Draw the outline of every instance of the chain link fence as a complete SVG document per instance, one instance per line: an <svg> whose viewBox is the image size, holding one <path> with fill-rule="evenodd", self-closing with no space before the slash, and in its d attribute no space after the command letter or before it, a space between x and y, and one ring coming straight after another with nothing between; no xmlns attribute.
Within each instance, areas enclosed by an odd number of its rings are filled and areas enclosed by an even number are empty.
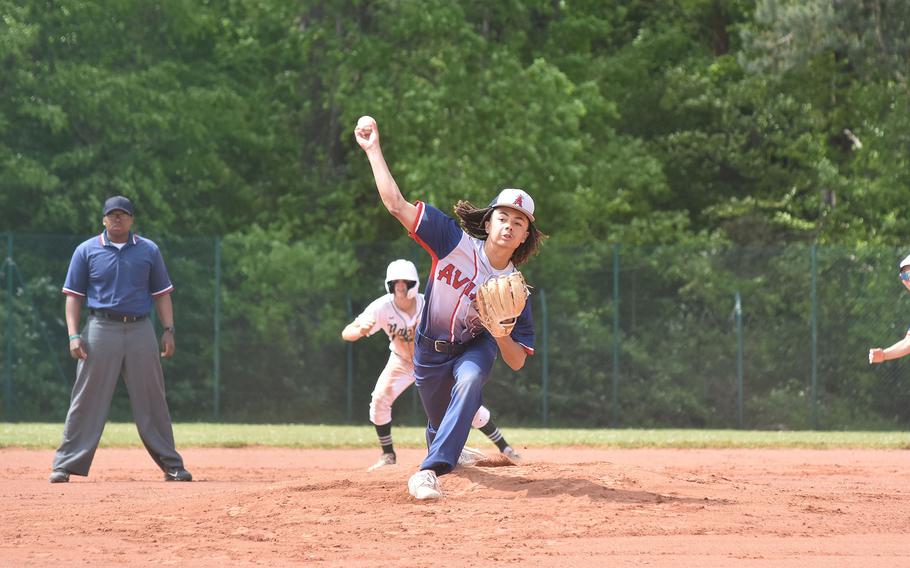
<svg viewBox="0 0 910 568"><path fill-rule="evenodd" d="M903 337L910 322L910 297L897 279L897 262L906 251L871 247L850 249L802 244L763 248L744 248L708 241L661 247L629 247L599 243L574 246L550 242L523 270L531 286L537 336L536 353L517 374L498 361L484 397L501 424L564 427L671 427L787 429L902 429L910 425L910 385L901 359L870 368L866 356L870 346L888 346ZM378 336L351 344L340 340L341 328L382 292L385 266L397 257L415 261L424 279L429 269L429 257L411 241L369 244L280 243L265 239L152 237L161 247L173 281L178 353L164 364L170 410L177 421L340 423L366 421L370 393L387 357L387 343ZM61 288L72 252L87 236L6 234L0 271L1 421L64 421L76 367L68 353ZM414 388L396 402L395 422L417 425L425 420ZM131 420L126 391L120 383L109 417Z"/></svg>

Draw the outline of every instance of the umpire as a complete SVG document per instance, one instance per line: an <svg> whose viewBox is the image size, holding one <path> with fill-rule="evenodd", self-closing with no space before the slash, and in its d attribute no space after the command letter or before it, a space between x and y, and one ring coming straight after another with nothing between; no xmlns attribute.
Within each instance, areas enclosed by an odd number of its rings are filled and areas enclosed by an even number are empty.
<svg viewBox="0 0 910 568"><path fill-rule="evenodd" d="M160 251L155 243L132 233L133 205L126 197L114 196L105 201L102 220L105 231L79 245L74 252L62 292L66 295L65 313L71 354L77 361L77 373L60 447L56 451L50 483L68 482L70 475L87 476L105 424L118 378L122 375L127 388L134 418L143 444L168 481L192 481L192 476L184 467L182 457L176 452L171 420L165 396L164 378L154 328L148 317L154 302L159 319L163 326L160 357L171 357L175 351L173 308L170 293L174 291ZM90 314L83 332L79 333L80 311L84 298Z"/></svg>

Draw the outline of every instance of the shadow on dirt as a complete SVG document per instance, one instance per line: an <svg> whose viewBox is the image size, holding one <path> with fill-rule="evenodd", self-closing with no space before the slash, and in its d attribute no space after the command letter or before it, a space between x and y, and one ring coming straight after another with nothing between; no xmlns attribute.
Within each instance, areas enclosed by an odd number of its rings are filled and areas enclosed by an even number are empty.
<svg viewBox="0 0 910 568"><path fill-rule="evenodd" d="M626 503L707 503L722 504L726 500L720 500L671 496L645 490L611 486L598 479L590 479L574 476L567 472L551 471L539 468L533 472L533 477L522 475L517 468L497 469L495 473L478 467L457 469L453 474L495 491L520 493L530 498L551 498L558 495L567 495L573 497L587 497L592 500Z"/></svg>

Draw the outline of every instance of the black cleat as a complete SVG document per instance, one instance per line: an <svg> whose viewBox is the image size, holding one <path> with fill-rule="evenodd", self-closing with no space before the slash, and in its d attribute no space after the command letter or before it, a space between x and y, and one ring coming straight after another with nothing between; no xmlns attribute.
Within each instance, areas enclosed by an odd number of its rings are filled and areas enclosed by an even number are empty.
<svg viewBox="0 0 910 568"><path fill-rule="evenodd" d="M165 474L165 481L180 481L187 482L192 481L192 476L190 472L182 468L174 468L169 470Z"/></svg>
<svg viewBox="0 0 910 568"><path fill-rule="evenodd" d="M70 473L64 469L56 469L52 471L49 477L49 483L67 483L69 480Z"/></svg>

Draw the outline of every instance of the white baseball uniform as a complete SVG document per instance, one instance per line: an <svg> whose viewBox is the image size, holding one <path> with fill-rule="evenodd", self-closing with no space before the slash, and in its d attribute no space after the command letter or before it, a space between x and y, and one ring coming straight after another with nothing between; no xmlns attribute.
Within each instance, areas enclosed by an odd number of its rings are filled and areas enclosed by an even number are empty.
<svg viewBox="0 0 910 568"><path fill-rule="evenodd" d="M391 352L386 365L378 378L371 397L369 418L374 425L388 424L392 419L392 407L395 401L415 380L413 359L415 330L420 321L425 301L424 293L417 294L415 314L410 315L402 311L395 305L393 293L379 297L366 307L355 319L356 323L374 321L373 325L365 335L370 337L381 330L385 332L390 341L389 348ZM481 428L486 425L490 418L490 411L482 405L476 414L472 423L473 428Z"/></svg>
<svg viewBox="0 0 910 568"><path fill-rule="evenodd" d="M415 329L420 320L425 300L423 294L417 294L414 314L410 315L402 311L395 305L394 294L390 293L377 298L356 318L357 322L371 321L375 322L366 335L370 336L383 329L390 341L389 348L391 352L387 363L378 379L371 398L369 417L373 424L382 425L390 422L392 406L397 397L414 382L414 374L413 358Z"/></svg>

